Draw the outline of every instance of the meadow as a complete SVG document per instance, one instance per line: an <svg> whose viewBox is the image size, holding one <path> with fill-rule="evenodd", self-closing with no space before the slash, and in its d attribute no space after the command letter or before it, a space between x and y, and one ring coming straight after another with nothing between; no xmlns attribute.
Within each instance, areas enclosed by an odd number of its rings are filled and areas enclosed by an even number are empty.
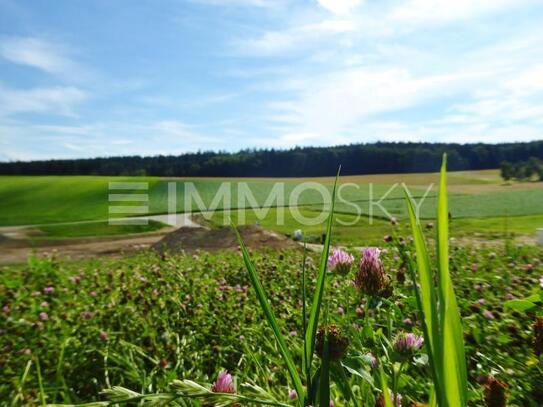
<svg viewBox="0 0 543 407"><path fill-rule="evenodd" d="M228 369L240 382L255 382L278 399L285 400L291 387L270 331L266 326L239 253L235 252L186 254L162 257L150 251L136 255L115 259L104 258L81 262L66 262L53 258L30 258L28 264L1 268L0 284L2 345L0 397L3 405L38 405L42 403L77 403L98 400L101 389L118 385L146 394L167 390L171 380L185 378L210 383L221 369ZM483 405L484 378L493 375L508 384L509 406L539 406L543 401L543 378L533 351L532 315L503 307L506 300L528 296L537 292L542 269L542 249L535 247L504 246L497 249L451 247L451 269L463 319L469 375L470 405ZM387 271L392 276L394 289L389 305L370 310L351 284L352 276L334 279L329 318L354 341L350 363L360 374L351 376L350 383L358 388L362 404L373 406L378 393L378 373L363 356L369 352L381 355L380 344L363 340L364 325L391 332L391 336L403 330L420 332L421 324L405 269L395 245L383 244L383 260ZM301 354L303 328L300 313L302 251L277 252L261 251L251 253L293 355ZM425 401L429 383L424 378L426 359L422 353L398 387L406 404ZM318 258L311 254L307 261L307 272L314 286ZM332 398L338 406L347 405L340 390L333 385ZM361 356L353 350L362 349Z"/></svg>

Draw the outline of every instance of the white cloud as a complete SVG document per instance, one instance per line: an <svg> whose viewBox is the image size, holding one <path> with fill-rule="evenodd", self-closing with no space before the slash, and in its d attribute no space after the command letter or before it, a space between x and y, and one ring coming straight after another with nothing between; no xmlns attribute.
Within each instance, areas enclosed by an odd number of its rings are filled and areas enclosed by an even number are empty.
<svg viewBox="0 0 543 407"><path fill-rule="evenodd" d="M256 7L260 8L271 9L280 7L284 6L287 0L191 0L191 2L199 4L211 6L232 7Z"/></svg>
<svg viewBox="0 0 543 407"><path fill-rule="evenodd" d="M164 120L156 122L105 122L67 125L63 124L30 124L14 119L4 119L0 118L0 143L5 160L30 160L54 158L65 158L130 155L155 155L160 154L167 155L198 151L202 149L224 149L228 147L228 142L224 139L215 138L200 132L193 126L177 120Z"/></svg>
<svg viewBox="0 0 543 407"><path fill-rule="evenodd" d="M241 54L255 56L276 56L303 48L312 45L317 45L327 41L333 41L339 35L343 35L353 31L355 27L352 20L339 18L326 19L311 23L294 26L284 30L268 31L255 38L243 39L238 39L234 44L235 49Z"/></svg>
<svg viewBox="0 0 543 407"><path fill-rule="evenodd" d="M156 123L150 126L150 129L159 132L159 140L166 138L167 143L171 146L174 145L176 149L180 149L183 151L193 151L199 148L199 146L208 145L219 142L220 141L216 138L200 134L195 131L193 126L188 125L185 123L175 120L165 120Z"/></svg>
<svg viewBox="0 0 543 407"><path fill-rule="evenodd" d="M413 106L436 97L454 93L469 86L470 82L479 78L474 74L454 74L423 76L417 77L402 69L382 67L369 69L363 68L348 69L320 77L309 79L304 90L299 93L293 100L272 104L271 108L277 110L284 121L292 125L299 131L330 135L342 134L356 126L367 117L376 114Z"/></svg>
<svg viewBox="0 0 543 407"><path fill-rule="evenodd" d="M48 73L58 75L68 79L75 79L79 80L88 76L88 70L69 57L67 48L62 45L50 42L44 39L35 37L2 37L0 40L0 56L9 61L16 64L24 65L39 69Z"/></svg>
<svg viewBox="0 0 543 407"><path fill-rule="evenodd" d="M349 13L361 3L361 0L317 0L318 4L322 7L335 14L340 14L340 15Z"/></svg>
<svg viewBox="0 0 543 407"><path fill-rule="evenodd" d="M411 25L418 25L424 22L434 24L472 18L491 13L529 2L530 0L457 0L453 1L447 0L412 0L401 2L395 7L391 11L388 17L391 22L407 22Z"/></svg>
<svg viewBox="0 0 543 407"><path fill-rule="evenodd" d="M75 116L74 107L83 101L87 98L87 94L83 91L75 87L57 87L39 88L24 90L17 90L4 87L0 83L0 116L6 116L19 113L46 113L54 115L69 116Z"/></svg>

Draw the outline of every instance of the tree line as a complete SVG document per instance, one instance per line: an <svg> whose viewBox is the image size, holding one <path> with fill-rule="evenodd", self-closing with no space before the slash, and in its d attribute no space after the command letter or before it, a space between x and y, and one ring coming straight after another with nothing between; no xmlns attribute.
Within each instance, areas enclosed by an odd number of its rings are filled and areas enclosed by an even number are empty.
<svg viewBox="0 0 543 407"><path fill-rule="evenodd" d="M420 143L389 143L355 144L331 147L298 147L287 150L268 149L244 150L235 153L221 152L200 152L177 155L107 157L86 159L56 159L36 161L17 161L0 163L0 174L9 175L139 175L162 176L255 176L288 177L325 176L334 175L341 164L343 175L437 171L440 165L442 154L448 153L449 170L470 170L499 168L501 163L505 161L515 164L527 161L532 157L543 159L543 140L523 143L482 144Z"/></svg>
<svg viewBox="0 0 543 407"><path fill-rule="evenodd" d="M543 180L543 161L535 157L531 157L526 161L520 161L516 163L512 163L506 160L501 162L500 167L501 177L506 181L514 179L518 181L529 181L536 180L540 181Z"/></svg>

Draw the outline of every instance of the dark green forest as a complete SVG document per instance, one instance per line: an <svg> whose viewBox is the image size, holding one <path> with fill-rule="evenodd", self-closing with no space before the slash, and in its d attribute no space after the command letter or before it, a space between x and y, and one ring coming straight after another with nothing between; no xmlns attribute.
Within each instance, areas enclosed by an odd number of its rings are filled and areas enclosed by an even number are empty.
<svg viewBox="0 0 543 407"><path fill-rule="evenodd" d="M484 144L390 143L356 144L332 147L298 147L287 150L264 149L260 150L243 150L235 153L219 152L201 152L178 155L144 157L140 156L105 157L101 158L50 160L22 162L22 161L0 163L0 174L7 175L124 175L175 176L258 176L281 177L329 176L335 174L340 163L344 175L435 171L439 167L443 153L448 153L450 170L470 170L499 168L502 162L507 161L512 165L535 158L543 160L543 140L523 143Z"/></svg>

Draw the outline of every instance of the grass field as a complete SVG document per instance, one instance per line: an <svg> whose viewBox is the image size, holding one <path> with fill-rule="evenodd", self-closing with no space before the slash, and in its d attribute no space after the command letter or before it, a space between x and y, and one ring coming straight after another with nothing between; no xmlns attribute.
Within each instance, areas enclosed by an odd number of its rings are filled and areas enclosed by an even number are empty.
<svg viewBox="0 0 543 407"><path fill-rule="evenodd" d="M108 186L110 181L123 182L133 181L136 179L128 177L57 176L0 176L0 226L35 224L41 224L87 220L106 220L108 216ZM141 182L149 182L151 186L156 180L148 178L136 178Z"/></svg>
<svg viewBox="0 0 543 407"><path fill-rule="evenodd" d="M303 182L318 182L327 191L331 190L332 177L316 178L268 179L264 178L230 179L202 178L196 179L137 177L98 177L68 176L64 177L4 176L0 178L0 226L96 220L105 221L108 217L108 194L120 191L108 191L109 182L148 182L148 213L153 214L166 213L168 209L168 184L175 181L177 212L183 212L185 208L185 187L191 182L206 208L211 207L215 196L222 184L230 196L231 203L220 200L214 202L216 210L249 207L249 201L237 201L241 183L246 183L258 206L268 205L277 206L278 201L266 201L276 182L282 182L285 198L279 205L295 204L301 206L300 213L305 216L316 217L323 207L323 197L315 188L301 193L295 201L289 201L293 191ZM504 185L497 170L451 172L449 176L450 188L450 208L453 232L459 236L475 233L486 233L491 237L507 232L533 234L537 228L543 226L543 183L528 182ZM382 235L384 222L390 215L402 220L407 215L401 182L405 182L416 201L421 203L420 216L430 222L435 212L435 188L428 190L429 186L437 182L437 173L418 174L399 174L348 176L339 179L344 186L339 191L340 198L336 206L337 212L350 226L338 225L338 234L348 243L354 243L362 237L372 239ZM273 209L264 219L258 219L254 211L246 211L246 223L257 223L283 233L290 233L303 226L293 218L287 209L284 224L276 223L277 210ZM111 230L107 227L85 225L80 232L74 227L60 225L46 232L52 237L67 237L120 234L123 230ZM310 235L319 235L321 226L304 226L305 232ZM196 200L190 200L189 211L198 211ZM141 201L119 203L123 205L141 205ZM219 222L222 212L213 215L213 222ZM371 226L367 216L371 214L373 218ZM357 214L363 215L359 220L354 219ZM234 210L233 217L238 217Z"/></svg>
<svg viewBox="0 0 543 407"><path fill-rule="evenodd" d="M107 222L100 222L102 221L71 224L53 224L39 227L39 230L44 233L44 238L74 238L85 237L108 236L135 234L151 232L159 230L166 226L162 223L149 219L148 224L136 225L111 225Z"/></svg>

